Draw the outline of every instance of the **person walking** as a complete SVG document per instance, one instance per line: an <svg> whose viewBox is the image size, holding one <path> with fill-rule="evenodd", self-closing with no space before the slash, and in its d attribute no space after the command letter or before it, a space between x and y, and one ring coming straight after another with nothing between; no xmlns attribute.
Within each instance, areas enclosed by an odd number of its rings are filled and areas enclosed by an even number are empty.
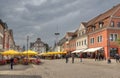
<svg viewBox="0 0 120 78"><path fill-rule="evenodd" d="M66 63L68 63L69 59L69 54L67 53L65 57L66 59Z"/></svg>
<svg viewBox="0 0 120 78"><path fill-rule="evenodd" d="M81 52L80 55L80 62L82 62L82 57L83 57Z"/></svg>
<svg viewBox="0 0 120 78"><path fill-rule="evenodd" d="M95 61L98 61L98 54L96 52L95 57Z"/></svg>
<svg viewBox="0 0 120 78"><path fill-rule="evenodd" d="M74 63L74 52L72 55L72 63Z"/></svg>
<svg viewBox="0 0 120 78"><path fill-rule="evenodd" d="M13 68L14 60L13 56L10 60L10 64L12 70Z"/></svg>
<svg viewBox="0 0 120 78"><path fill-rule="evenodd" d="M115 55L116 63L120 63L120 58L119 54L117 54Z"/></svg>

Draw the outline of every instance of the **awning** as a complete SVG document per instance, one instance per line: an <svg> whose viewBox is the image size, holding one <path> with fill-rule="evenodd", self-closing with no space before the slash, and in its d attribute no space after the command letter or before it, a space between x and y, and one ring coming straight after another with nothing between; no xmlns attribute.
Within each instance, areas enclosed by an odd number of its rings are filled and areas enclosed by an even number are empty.
<svg viewBox="0 0 120 78"><path fill-rule="evenodd" d="M94 52L103 48L104 47L97 47L95 48L90 48L83 51L84 52Z"/></svg>
<svg viewBox="0 0 120 78"><path fill-rule="evenodd" d="M79 53L85 50L86 49L82 49L80 50L76 50L70 53Z"/></svg>

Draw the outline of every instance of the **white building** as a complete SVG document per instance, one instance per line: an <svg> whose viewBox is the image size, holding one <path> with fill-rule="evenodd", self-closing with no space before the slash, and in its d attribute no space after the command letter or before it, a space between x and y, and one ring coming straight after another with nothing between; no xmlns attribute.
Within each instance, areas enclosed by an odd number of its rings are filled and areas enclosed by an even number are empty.
<svg viewBox="0 0 120 78"><path fill-rule="evenodd" d="M85 24L87 23L82 22L80 25L80 27L78 29L76 43L76 50L79 50L88 48L87 44L88 44L86 32L86 29Z"/></svg>
<svg viewBox="0 0 120 78"><path fill-rule="evenodd" d="M46 52L46 47L44 42L42 42L40 38L36 38L38 39L34 42L30 43L30 49L40 53Z"/></svg>

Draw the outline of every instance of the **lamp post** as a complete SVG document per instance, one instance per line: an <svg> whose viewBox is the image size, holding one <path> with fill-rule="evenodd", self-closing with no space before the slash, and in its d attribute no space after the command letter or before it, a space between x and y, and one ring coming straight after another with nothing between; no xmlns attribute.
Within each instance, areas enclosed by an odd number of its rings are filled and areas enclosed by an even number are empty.
<svg viewBox="0 0 120 78"><path fill-rule="evenodd" d="M27 64L29 59L28 56L29 58L28 53L28 48L29 44L28 46L29 40L29 36L27 36Z"/></svg>
<svg viewBox="0 0 120 78"><path fill-rule="evenodd" d="M110 54L110 42L111 38L109 36L108 39L107 43L108 45L107 44L108 50L108 57L107 62L110 63L111 63Z"/></svg>
<svg viewBox="0 0 120 78"><path fill-rule="evenodd" d="M55 46L58 52L58 36L61 34L57 32L58 33L54 33L56 37Z"/></svg>

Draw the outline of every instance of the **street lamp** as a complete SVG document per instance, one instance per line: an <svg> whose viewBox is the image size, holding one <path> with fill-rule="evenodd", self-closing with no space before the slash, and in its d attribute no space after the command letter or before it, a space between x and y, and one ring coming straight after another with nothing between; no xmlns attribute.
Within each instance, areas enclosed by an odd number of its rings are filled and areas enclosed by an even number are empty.
<svg viewBox="0 0 120 78"><path fill-rule="evenodd" d="M29 36L27 36L27 64L28 64L29 57L28 59L29 56L28 55L28 46L29 40Z"/></svg>
<svg viewBox="0 0 120 78"><path fill-rule="evenodd" d="M108 57L107 62L110 63L111 63L110 54L110 43L111 37L108 37L107 45L108 49Z"/></svg>
<svg viewBox="0 0 120 78"><path fill-rule="evenodd" d="M57 43L58 39L58 35L60 35L60 33L55 33L56 38L56 42L55 45Z"/></svg>
<svg viewBox="0 0 120 78"><path fill-rule="evenodd" d="M56 38L55 45L55 51L57 51L58 51L58 36L61 34L57 32L58 33L55 33ZM56 49L57 49L57 50L56 50Z"/></svg>
<svg viewBox="0 0 120 78"><path fill-rule="evenodd" d="M29 36L27 36L27 50L28 52L28 48Z"/></svg>

